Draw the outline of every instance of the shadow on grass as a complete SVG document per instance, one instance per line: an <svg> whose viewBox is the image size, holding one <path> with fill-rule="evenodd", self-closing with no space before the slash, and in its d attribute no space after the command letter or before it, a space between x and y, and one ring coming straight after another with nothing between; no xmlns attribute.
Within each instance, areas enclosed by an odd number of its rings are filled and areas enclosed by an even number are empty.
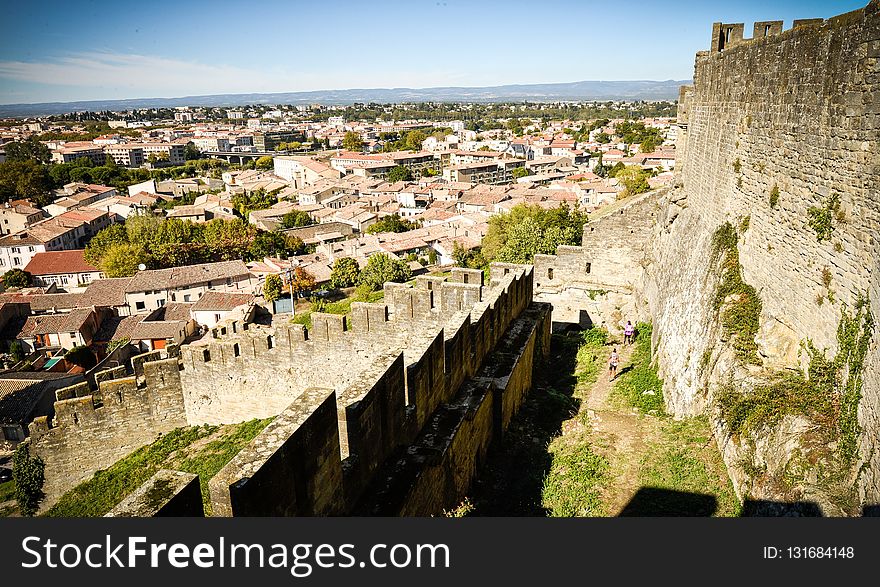
<svg viewBox="0 0 880 587"><path fill-rule="evenodd" d="M518 414L512 421L501 442L492 447L486 462L474 484L470 498L474 506L469 515L486 516L546 516L548 511L542 505L543 482L552 464L552 456L548 451L549 442L561 434L561 423L577 414L581 401L572 396L578 381L576 376L577 352L584 338L578 333L552 335L549 360L535 368L535 386L526 398Z"/></svg>
<svg viewBox="0 0 880 587"><path fill-rule="evenodd" d="M622 517L629 517L633 516L652 517L668 516L679 517L711 517L717 509L718 503L716 497L712 495L688 492L652 487L641 487L617 516Z"/></svg>

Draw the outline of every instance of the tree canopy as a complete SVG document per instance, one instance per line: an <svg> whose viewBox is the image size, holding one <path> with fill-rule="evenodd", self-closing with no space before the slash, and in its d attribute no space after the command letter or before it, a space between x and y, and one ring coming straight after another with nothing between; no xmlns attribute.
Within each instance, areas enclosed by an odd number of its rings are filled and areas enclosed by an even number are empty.
<svg viewBox="0 0 880 587"><path fill-rule="evenodd" d="M4 147L6 157L8 161L20 161L33 160L40 163L48 163L51 157L51 153L46 145L37 140L34 136L23 141L7 143Z"/></svg>
<svg viewBox="0 0 880 587"><path fill-rule="evenodd" d="M384 217L375 223L369 226L366 231L369 234L373 234L385 232L390 232L399 233L413 230L420 227L420 223L403 219L400 215L395 213Z"/></svg>
<svg viewBox="0 0 880 587"><path fill-rule="evenodd" d="M395 259L384 253L377 253L369 257L367 264L361 272L359 280L360 284L370 286L374 291L382 288L385 282L406 282L411 278L412 273L405 261Z"/></svg>
<svg viewBox="0 0 880 587"><path fill-rule="evenodd" d="M31 285L32 278L31 274L21 269L15 268L4 273L2 278L4 285L8 288L23 288Z"/></svg>
<svg viewBox="0 0 880 587"><path fill-rule="evenodd" d="M489 220L489 227L482 244L482 254L489 261L499 261L517 263L532 263L535 254L555 254L558 245L577 245L581 243L584 224L587 220L587 214L576 207L572 209L565 205L551 209L545 209L536 205L521 204L513 207L508 213L493 215Z"/></svg>
<svg viewBox="0 0 880 587"><path fill-rule="evenodd" d="M281 297L283 285L280 276L276 274L270 274L266 276L263 288L263 295L267 302L273 302Z"/></svg>
<svg viewBox="0 0 880 587"><path fill-rule="evenodd" d="M131 216L124 225L113 225L99 232L87 245L84 255L89 262L96 265L110 277L128 276L133 274L139 264L143 263L153 268L161 268L217 261L240 259L246 260L261 259L267 256L294 255L303 253L306 248L301 239L280 234L262 231L241 219L215 219L206 223L196 223L175 218L164 219L149 215Z"/></svg>
<svg viewBox="0 0 880 587"><path fill-rule="evenodd" d="M314 222L307 212L297 210L288 213L283 216L281 220L281 227L285 229L308 226L314 224Z"/></svg>
<svg viewBox="0 0 880 587"><path fill-rule="evenodd" d="M330 283L332 287L339 288L350 287L358 283L360 275L360 269L356 260L346 257L336 259L332 267Z"/></svg>
<svg viewBox="0 0 880 587"><path fill-rule="evenodd" d="M650 172L635 166L628 166L616 173L615 176L625 187L625 191L623 195L627 196L640 194L651 190L648 180L651 176Z"/></svg>
<svg viewBox="0 0 880 587"><path fill-rule="evenodd" d="M386 180L390 183L401 181L412 181L414 178L412 171L408 168L401 165L397 165L388 172Z"/></svg>
<svg viewBox="0 0 880 587"><path fill-rule="evenodd" d="M364 143L361 138L359 134L352 131L347 131L344 136L342 143L344 148L349 151L360 151L364 148Z"/></svg>

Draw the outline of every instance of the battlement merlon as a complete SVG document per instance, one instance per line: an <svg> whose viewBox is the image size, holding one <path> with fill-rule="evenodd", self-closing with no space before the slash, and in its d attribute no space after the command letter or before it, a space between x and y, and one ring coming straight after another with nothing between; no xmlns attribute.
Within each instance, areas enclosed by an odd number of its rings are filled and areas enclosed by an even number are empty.
<svg viewBox="0 0 880 587"><path fill-rule="evenodd" d="M725 23L719 22L713 23L709 54L717 53L745 42L776 36L783 33L783 21L779 20L754 22L752 38L744 38L744 23ZM821 26L827 24L834 25L847 22L851 18L866 12L875 12L880 11L880 0L870 0L864 8L833 17L829 19L817 18L795 19L790 30L808 27Z"/></svg>

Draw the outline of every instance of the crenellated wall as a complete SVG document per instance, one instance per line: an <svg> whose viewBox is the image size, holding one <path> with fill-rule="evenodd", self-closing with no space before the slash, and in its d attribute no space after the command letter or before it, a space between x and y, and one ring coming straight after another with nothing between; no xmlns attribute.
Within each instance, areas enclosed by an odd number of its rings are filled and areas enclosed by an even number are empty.
<svg viewBox="0 0 880 587"><path fill-rule="evenodd" d="M784 32L780 21L755 22L753 39L744 38L743 24L715 23L710 50L697 53L693 86L682 88L678 113L679 133L675 185L669 192L654 192L587 223L581 249L562 247L556 256L539 256L535 262L536 298L554 302L554 316L566 316L574 323L583 311L593 322L614 327L632 315L653 320L654 348L668 410L679 417L709 411L734 484L740 494L779 499L772 486L755 486L741 466L745 461L767 468L768 478L785 476L805 423L791 418L745 443L728 436L713 404L714 390L733 381L746 394L767 376L806 366L801 344L809 340L831 358L837 351L837 333L842 311L867 294L874 317L880 314L880 1L872 0L865 8L830 19L803 19ZM760 365L744 366L737 361L712 304L719 270L711 264L712 236L727 221L736 228L743 281L754 287L762 305L756 340ZM859 456L848 482L857 485L861 502L880 502L880 354L875 331L865 362L857 418L861 428ZM795 482L832 514L842 511L808 481ZM822 240L810 223L812 215L827 209L831 233ZM591 273L584 275L584 263L591 262Z"/></svg>
<svg viewBox="0 0 880 587"><path fill-rule="evenodd" d="M534 261L535 270L536 300L552 303L555 323L577 325L583 328L594 326L604 327L612 332L621 332L628 319L634 323L648 318L647 309L638 302L639 296L634 295L644 281L644 265L660 210L657 199L668 191L664 189L624 200L610 210L590 218L584 229L582 246L560 246L555 255L536 255Z"/></svg>
<svg viewBox="0 0 880 587"><path fill-rule="evenodd" d="M709 301L714 282L707 279L711 234L726 221L739 227L739 255L744 281L756 289L763 305L757 341L764 370L803 367L806 356L798 352L803 341L809 340L832 356L837 350L837 329L843 307L852 308L860 296L869 295L874 316L880 316L880 48L880 3L872 1L866 8L832 18L797 21L791 30L783 31L773 23L757 23L754 37L696 56L694 86L687 93L682 141L687 155L678 166L680 188L661 202L668 215L655 231L652 261L646 290L659 339L658 352L671 408L677 413L694 413L711 401L713 387L737 371L729 352L725 351ZM860 454L852 482L859 484L861 501L880 501L880 354L875 333L865 365L858 420L862 428ZM738 491L755 491L735 461L748 457L750 449L736 449L718 426L719 436ZM832 211L830 239L820 241L810 224L810 209L825 209L834 198L840 202L840 213ZM783 469L787 461L767 453L757 461L778 459ZM702 356L711 356L710 364L701 366ZM771 202L771 193L778 193L778 202ZM758 375L753 367L744 377Z"/></svg>
<svg viewBox="0 0 880 587"><path fill-rule="evenodd" d="M64 492L90 477L98 469L106 467L140 447L153 442L159 434L187 425L181 394L179 365L175 358L143 364L143 382L139 385L134 376L100 381L100 393L92 394L85 383L56 392L55 417L51 423L45 416L36 419L29 426L31 453L44 459L46 467L44 488L45 498L41 505L44 509L52 505Z"/></svg>
<svg viewBox="0 0 880 587"><path fill-rule="evenodd" d="M86 384L59 390L55 422L38 421L31 427L34 452L46 459L47 508L66 490L161 434L179 426L238 422L275 415L274 421L209 482L213 515L329 515L353 512L357 503L370 500L387 468L398 456L433 435L445 435L454 442L456 460L471 452L470 463L463 471L444 470L437 481L447 487L453 475L455 491L442 493L442 507L451 507L470 482L490 441L501 433L531 387L531 370L549 349L549 307L532 303L533 279L532 266L505 264L494 267L490 284L484 284L482 271L455 270L449 280L425 276L413 285L385 284L385 304L354 303L350 323L344 316L314 313L310 330L294 324L268 328L231 321L215 328L211 337L181 348L179 357L163 360L149 353L132 359L133 377L117 369L96 375L100 388L92 392ZM145 496L157 494L156 483L155 479L119 511L143 511ZM487 401L476 429L448 415L468 415L468 406ZM440 513L421 499L399 510ZM478 401L470 396L478 378L489 394Z"/></svg>

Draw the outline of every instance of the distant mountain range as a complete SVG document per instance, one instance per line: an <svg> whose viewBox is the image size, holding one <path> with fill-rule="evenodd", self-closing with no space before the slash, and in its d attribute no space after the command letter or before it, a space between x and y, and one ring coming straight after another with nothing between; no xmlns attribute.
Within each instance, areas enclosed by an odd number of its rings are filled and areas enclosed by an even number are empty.
<svg viewBox="0 0 880 587"><path fill-rule="evenodd" d="M357 102L374 102L383 103L432 101L445 102L476 102L580 100L675 100L678 96L680 85L691 84L690 80L669 80L663 81L633 80L629 81L583 81L566 83L506 85L483 87L440 87L416 89L410 88L325 90L301 92L234 94L225 94L171 98L153 98L0 105L0 117L27 117L62 114L80 111L121 111L131 109L188 106L231 107L252 104L347 104Z"/></svg>

